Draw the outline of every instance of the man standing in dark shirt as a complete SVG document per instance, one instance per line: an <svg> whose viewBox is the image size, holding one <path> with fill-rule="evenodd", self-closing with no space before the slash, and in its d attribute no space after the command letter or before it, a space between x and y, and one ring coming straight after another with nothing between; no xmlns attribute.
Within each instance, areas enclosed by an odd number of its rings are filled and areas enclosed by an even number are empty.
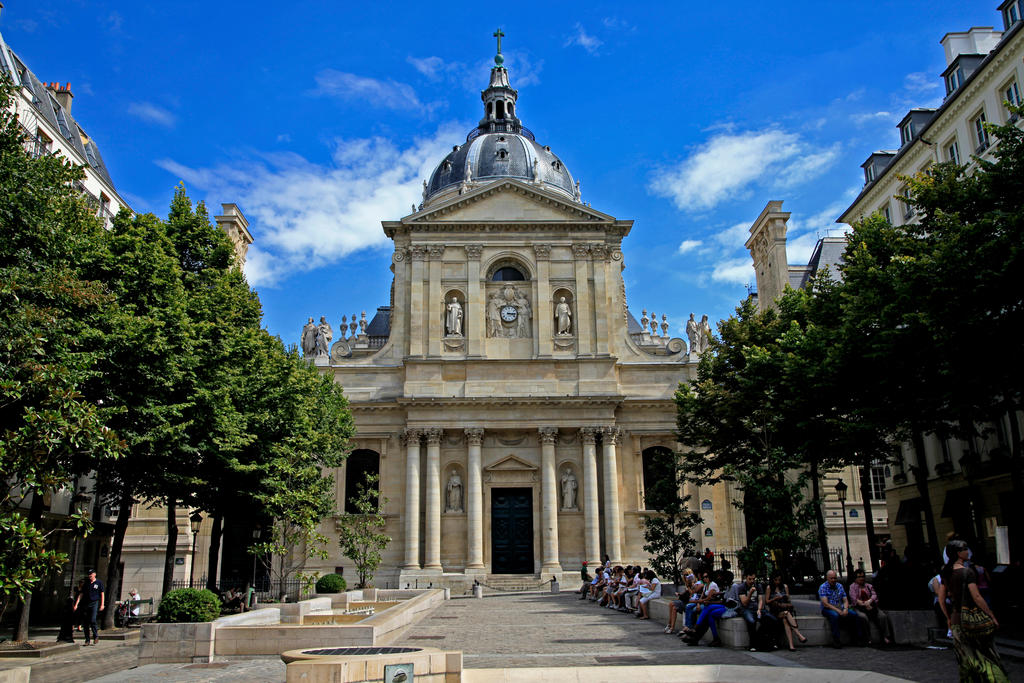
<svg viewBox="0 0 1024 683"><path fill-rule="evenodd" d="M84 632L85 638L85 646L98 643L98 633L97 614L105 608L105 588L103 582L98 579L95 570L91 569L88 572L88 578L82 591L79 595L78 600L83 602L83 620L85 624ZM92 634L92 643L90 643L90 627ZM78 605L76 601L76 610Z"/></svg>

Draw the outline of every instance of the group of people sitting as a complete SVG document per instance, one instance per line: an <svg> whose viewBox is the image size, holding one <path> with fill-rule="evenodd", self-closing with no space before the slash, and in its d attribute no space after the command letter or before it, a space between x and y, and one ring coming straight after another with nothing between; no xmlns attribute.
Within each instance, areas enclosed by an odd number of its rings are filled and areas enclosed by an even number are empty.
<svg viewBox="0 0 1024 683"><path fill-rule="evenodd" d="M649 606L650 601L659 599L662 595L661 583L653 571L639 566L611 566L610 562L606 562L596 568L594 575L590 576L586 562L584 562L581 571L582 586L580 590L580 601L587 598L601 606L632 614L641 619L650 619Z"/></svg>
<svg viewBox="0 0 1024 683"><path fill-rule="evenodd" d="M777 649L782 642L793 652L796 642L804 643L808 640L800 631L789 587L779 572L773 573L767 585L759 584L753 572L745 572L741 580L734 582L732 572L728 570L695 572L685 568L682 586L677 587L676 599L670 602L669 620L664 633L677 635L689 645L697 645L709 630L712 637L710 647L723 646L718 631L720 620L738 617L744 619L751 651ZM852 631L854 642L860 645L869 645L870 624L874 624L881 634L884 645L893 643L892 621L878 606L878 596L862 570L858 570L848 593L831 570L818 591L821 615L829 622L834 647L841 647L840 629L843 625ZM580 600L588 598L601 606L635 614L640 619L650 619L649 602L662 596L662 584L651 570L639 567L599 565L592 577L585 562L581 571ZM681 613L683 623L677 630Z"/></svg>

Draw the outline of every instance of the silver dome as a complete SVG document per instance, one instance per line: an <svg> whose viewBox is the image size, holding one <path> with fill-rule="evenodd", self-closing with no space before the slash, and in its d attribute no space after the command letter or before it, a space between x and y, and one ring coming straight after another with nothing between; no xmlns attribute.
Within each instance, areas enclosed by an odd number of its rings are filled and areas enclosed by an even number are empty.
<svg viewBox="0 0 1024 683"><path fill-rule="evenodd" d="M478 183L505 178L514 178L539 184L573 198L575 189L572 176L564 164L549 148L538 144L525 134L507 133L485 133L472 137L464 144L455 148L445 157L432 174L427 184L425 199L427 203L435 196L457 187L467 180ZM534 165L536 159L536 179Z"/></svg>

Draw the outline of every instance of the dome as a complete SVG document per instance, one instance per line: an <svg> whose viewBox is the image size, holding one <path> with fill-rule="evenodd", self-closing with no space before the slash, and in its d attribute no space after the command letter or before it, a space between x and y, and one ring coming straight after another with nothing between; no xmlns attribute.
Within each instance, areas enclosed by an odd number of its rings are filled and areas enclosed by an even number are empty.
<svg viewBox="0 0 1024 683"><path fill-rule="evenodd" d="M479 129L473 129L466 143L456 147L444 158L431 175L425 189L425 204L438 195L444 195L459 188L466 182L479 183L508 178L513 178L537 184L565 195L571 199L576 198L573 178L565 165L550 149L535 142L528 130L522 129L521 133L500 132L480 133Z"/></svg>

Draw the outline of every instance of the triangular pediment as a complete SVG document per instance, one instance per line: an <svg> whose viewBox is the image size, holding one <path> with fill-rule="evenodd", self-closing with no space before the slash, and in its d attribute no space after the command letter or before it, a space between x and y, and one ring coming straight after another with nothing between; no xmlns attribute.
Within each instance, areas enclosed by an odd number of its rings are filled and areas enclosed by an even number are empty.
<svg viewBox="0 0 1024 683"><path fill-rule="evenodd" d="M537 223L566 222L614 222L614 218L568 198L535 185L517 180L503 180L487 183L401 219L403 224L462 222L476 223L496 221L505 223L512 222Z"/></svg>
<svg viewBox="0 0 1024 683"><path fill-rule="evenodd" d="M511 454L491 465L485 467L484 470L489 471L534 471L539 468Z"/></svg>

